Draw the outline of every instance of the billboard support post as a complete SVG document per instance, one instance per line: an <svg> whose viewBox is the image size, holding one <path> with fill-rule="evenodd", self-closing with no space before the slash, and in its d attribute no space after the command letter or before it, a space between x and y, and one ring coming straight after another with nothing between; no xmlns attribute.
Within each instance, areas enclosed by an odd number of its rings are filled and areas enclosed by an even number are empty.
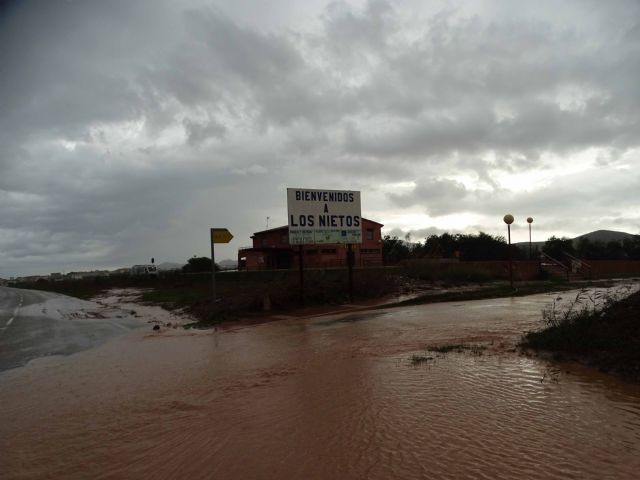
<svg viewBox="0 0 640 480"><path fill-rule="evenodd" d="M349 291L349 295L350 303L353 303L353 275L354 257L354 253L352 248L352 244L348 244L347 258L348 270Z"/></svg>
<svg viewBox="0 0 640 480"><path fill-rule="evenodd" d="M299 276L300 296L300 300L301 304L304 304L304 280L303 257L303 246L299 244Z"/></svg>
<svg viewBox="0 0 640 480"><path fill-rule="evenodd" d="M212 278L212 307L215 308L216 306L216 290L215 267L215 253L214 248L215 242L211 241L211 256ZM211 234L213 237L213 229L211 229Z"/></svg>

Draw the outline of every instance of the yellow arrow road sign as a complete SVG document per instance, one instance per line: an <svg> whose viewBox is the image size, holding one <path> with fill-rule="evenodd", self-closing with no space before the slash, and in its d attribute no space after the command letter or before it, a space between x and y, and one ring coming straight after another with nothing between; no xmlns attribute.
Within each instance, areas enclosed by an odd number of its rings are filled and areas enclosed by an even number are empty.
<svg viewBox="0 0 640 480"><path fill-rule="evenodd" d="M225 228L211 228L211 243L229 243L233 237L229 230Z"/></svg>

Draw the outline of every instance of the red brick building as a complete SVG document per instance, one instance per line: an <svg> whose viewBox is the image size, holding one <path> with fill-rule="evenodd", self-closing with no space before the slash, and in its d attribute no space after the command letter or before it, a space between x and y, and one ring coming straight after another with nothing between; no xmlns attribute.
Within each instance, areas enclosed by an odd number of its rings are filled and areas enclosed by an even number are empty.
<svg viewBox="0 0 640 480"><path fill-rule="evenodd" d="M238 269L243 270L264 270L297 268L299 264L299 246L289 244L288 225L276 228L257 232L251 237L253 241L252 247L243 248L238 251ZM362 245L353 245L355 266L382 265L382 241L381 232L382 224L362 218ZM339 244L326 244L322 245L303 245L303 264L305 268L341 267L347 265L347 246Z"/></svg>

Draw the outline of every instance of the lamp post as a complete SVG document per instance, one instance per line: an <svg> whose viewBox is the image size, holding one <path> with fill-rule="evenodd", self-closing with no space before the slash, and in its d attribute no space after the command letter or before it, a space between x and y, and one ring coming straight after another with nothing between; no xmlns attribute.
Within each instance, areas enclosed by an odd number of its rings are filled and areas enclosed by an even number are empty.
<svg viewBox="0 0 640 480"><path fill-rule="evenodd" d="M533 221L533 219L532 217L528 217L527 220L526 220L529 225L529 260L531 260L532 256L532 249L531 230L531 225Z"/></svg>
<svg viewBox="0 0 640 480"><path fill-rule="evenodd" d="M510 214L508 214L503 217L503 221L507 224L508 230L508 254L509 266L510 286L513 290L513 277L512 258L511 247L510 230L510 226L514 221L514 217Z"/></svg>

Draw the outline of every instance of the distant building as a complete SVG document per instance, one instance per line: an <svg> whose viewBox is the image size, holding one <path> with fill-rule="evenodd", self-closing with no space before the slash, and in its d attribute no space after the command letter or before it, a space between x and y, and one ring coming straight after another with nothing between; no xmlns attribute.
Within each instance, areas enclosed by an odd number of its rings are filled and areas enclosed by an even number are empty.
<svg viewBox="0 0 640 480"><path fill-rule="evenodd" d="M31 283L39 281L46 281L48 280L48 276L40 275L34 275L30 276L18 277L15 282L24 283Z"/></svg>
<svg viewBox="0 0 640 480"><path fill-rule="evenodd" d="M238 252L238 270L261 270L298 268L299 262L299 246L289 244L288 226L283 226L254 233L252 237L253 243L251 247L241 248ZM381 229L384 225L362 217L362 244L353 246L355 266L367 266L382 265L382 242ZM346 266L347 246L339 244L326 244L322 245L303 245L303 264L305 268L324 268Z"/></svg>
<svg viewBox="0 0 640 480"><path fill-rule="evenodd" d="M157 276L158 272L156 266L152 264L148 264L144 265L135 265L131 267L129 271L130 275L137 276Z"/></svg>
<svg viewBox="0 0 640 480"><path fill-rule="evenodd" d="M130 268L126 267L122 267L124 268L120 268L110 271L109 274L111 276L124 275L128 275L130 271Z"/></svg>
<svg viewBox="0 0 640 480"><path fill-rule="evenodd" d="M80 280L88 278L104 277L108 276L110 272L105 270L93 270L95 271L77 272L70 272L66 274L65 278L72 280Z"/></svg>

